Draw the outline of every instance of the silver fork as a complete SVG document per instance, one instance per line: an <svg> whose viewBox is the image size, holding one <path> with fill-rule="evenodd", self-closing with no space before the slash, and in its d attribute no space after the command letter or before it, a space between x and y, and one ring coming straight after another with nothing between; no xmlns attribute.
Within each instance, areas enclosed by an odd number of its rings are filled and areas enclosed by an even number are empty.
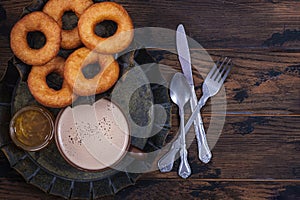
<svg viewBox="0 0 300 200"><path fill-rule="evenodd" d="M203 94L199 101L192 114L185 126L185 133L187 134L197 115L200 111L200 110L205 104L208 99L213 96L216 95L222 86L230 71L231 71L232 65L231 59L230 59L226 57L222 60L220 60L215 64L206 77L202 86L202 92ZM172 170L176 154L180 149L181 134L179 136L172 144L171 148L158 162L158 168L159 168L161 172L168 172Z"/></svg>

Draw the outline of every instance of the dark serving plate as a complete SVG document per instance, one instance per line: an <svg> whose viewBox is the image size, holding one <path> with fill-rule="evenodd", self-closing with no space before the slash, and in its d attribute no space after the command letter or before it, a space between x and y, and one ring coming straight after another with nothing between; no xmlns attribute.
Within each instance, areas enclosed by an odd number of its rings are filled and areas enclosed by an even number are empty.
<svg viewBox="0 0 300 200"><path fill-rule="evenodd" d="M38 187L48 193L61 196L67 198L95 198L101 196L114 194L123 188L134 184L141 174L126 172L126 169L121 171L110 169L99 172L87 172L79 170L73 167L64 160L53 141L45 148L36 152L27 152L19 148L14 144L9 136L9 123L13 114L24 106L38 104L31 95L27 87L26 80L26 76L30 67L24 64L14 57L9 62L5 75L0 83L0 147L10 162L10 165L22 175L26 181ZM167 119L161 131L153 136L149 132L150 138L133 138L131 144L141 149L145 152L152 152L162 147L170 127L170 113L171 105L168 94L168 90L164 86L155 84L148 84L138 89L131 98L130 103L132 118L141 121L134 121L137 123L148 123L144 120L150 120L148 104L150 100L154 104L158 104L162 105L168 114ZM146 159L146 161L134 160L132 164L141 168L150 169L156 157ZM143 53L135 52L135 57L145 57L146 50ZM48 109L55 115L58 113L58 109ZM108 92L99 97L109 97L110 93ZM122 63L123 73L126 74L125 66ZM160 126L162 124L155 124L155 119L153 125ZM134 66L130 66L126 69L129 69Z"/></svg>
<svg viewBox="0 0 300 200"><path fill-rule="evenodd" d="M25 106L38 104L29 92L26 81L31 67L23 63L14 56L9 62L4 76L0 82L0 147L8 159L11 166L21 174L27 182L36 186L42 190L48 193L66 198L96 198L102 196L115 194L122 189L135 183L141 174L132 172L128 169L133 165L145 170L146 171L156 164L155 162L156 158L155 154L145 160L137 160L133 159L123 170L109 169L99 172L89 172L80 170L73 167L64 160L53 141L45 148L36 152L27 152L17 147L12 141L9 136L9 126L10 120L14 113ZM136 77L143 80L146 84L135 90L129 101L130 113L131 117L136 124L163 127L157 134L151 135L151 127L144 136L150 136L145 138L132 137L131 144L139 148L145 152L154 152L162 147L170 127L171 105L168 94L168 90L164 85L164 79L160 77L162 84L151 84L147 79L148 73L160 75L160 72L156 60L147 53L147 50L142 49L135 43L137 49L118 57L118 61L121 69L121 82L128 83L136 80L131 80L126 75L132 68L136 67L139 69ZM164 108L167 114L167 118L164 124L156 124L156 120L151 120L150 111L152 104L159 104ZM37 10L40 10L46 1L36 1L24 9L24 14ZM129 86L118 90L119 99L128 98L128 93L131 89L130 84L126 84ZM94 97L82 97L77 100L75 104L94 101ZM57 77L49 77L48 84L53 87L56 87ZM110 99L112 90L95 97L96 99L105 97ZM59 56L67 57L72 51L61 50ZM148 68L139 68L139 66L147 63L151 63L151 70ZM60 110L47 108L56 116ZM35 38L31 42L35 45L40 41Z"/></svg>

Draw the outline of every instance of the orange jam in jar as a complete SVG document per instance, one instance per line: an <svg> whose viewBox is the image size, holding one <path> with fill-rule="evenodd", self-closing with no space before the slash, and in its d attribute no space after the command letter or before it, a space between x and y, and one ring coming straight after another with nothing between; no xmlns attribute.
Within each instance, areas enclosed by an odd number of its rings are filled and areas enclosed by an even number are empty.
<svg viewBox="0 0 300 200"><path fill-rule="evenodd" d="M14 143L18 146L27 151L34 151L39 150L45 147L49 143L53 136L54 130L54 126L52 114L47 110L41 107L35 106L29 106L25 107L17 112L12 119L10 125L10 135Z"/></svg>

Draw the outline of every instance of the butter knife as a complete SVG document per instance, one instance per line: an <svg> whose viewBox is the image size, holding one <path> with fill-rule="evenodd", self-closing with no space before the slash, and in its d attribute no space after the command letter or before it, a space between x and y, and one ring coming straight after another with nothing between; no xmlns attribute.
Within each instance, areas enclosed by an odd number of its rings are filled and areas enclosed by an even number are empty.
<svg viewBox="0 0 300 200"><path fill-rule="evenodd" d="M188 43L184 27L181 23L177 28L176 34L176 38L177 50L179 59L183 73L187 80L190 86L192 97L191 95L190 101L191 111L193 112L197 104L197 98L194 87L194 84L192 72L191 60ZM207 163L211 160L212 155L207 142L205 131L203 125L203 124L200 112L198 114L195 121L194 122L195 134L197 139L198 149L198 154L199 158L202 162Z"/></svg>

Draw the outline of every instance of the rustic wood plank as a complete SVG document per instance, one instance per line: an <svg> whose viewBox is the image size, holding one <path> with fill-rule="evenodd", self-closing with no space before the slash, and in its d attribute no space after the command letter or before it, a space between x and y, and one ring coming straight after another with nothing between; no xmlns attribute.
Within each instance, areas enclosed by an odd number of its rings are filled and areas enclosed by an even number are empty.
<svg viewBox="0 0 300 200"><path fill-rule="evenodd" d="M231 58L234 64L231 73L224 84L225 90L220 92L209 101L203 109L202 113L208 113L212 112L212 106L214 106L214 113L222 114L224 103L225 105L227 100L227 113L239 115L243 114L252 115L300 115L300 104L299 100L300 94L300 66L299 53L279 52L275 52L268 50L230 49L226 50L207 50L215 63L221 58L219 57L227 56ZM192 63L194 67L194 79L197 90L197 95L199 99L202 94L202 82L213 65L206 60L200 60L200 55L202 50L192 49ZM165 75L166 79L170 80L171 76L174 72L170 72L170 68L176 71L182 71L176 54L164 50L163 54L152 50L150 54L157 59L159 63L166 66L161 66L161 70Z"/></svg>
<svg viewBox="0 0 300 200"><path fill-rule="evenodd" d="M212 182L194 181L192 182L187 180L181 181L173 181L157 180L155 181L141 181L134 187L126 189L118 194L116 199L188 199L277 199L290 197L299 198L299 183L267 183L255 182L251 183L243 182Z"/></svg>
<svg viewBox="0 0 300 200"><path fill-rule="evenodd" d="M162 27L176 30L176 26L180 23L185 23L187 34L202 44L205 48L218 47L245 47L280 46L286 48L295 48L299 49L300 41L299 33L300 17L300 1L264 1L260 0L254 1L245 0L241 1L223 1L219 0L215 1L204 0L198 1L193 0L181 1L174 1L170 0L160 1L150 1L145 0L137 2L133 0L117 0L126 7L132 18L136 27Z"/></svg>
<svg viewBox="0 0 300 200"><path fill-rule="evenodd" d="M115 199L186 199L255 199L299 199L300 195L299 191L300 185L299 183L290 182L282 183L275 183L271 182L267 183L263 182L206 182L198 180L197 181L181 180L177 180L171 181L167 180L141 180L133 187L125 189L118 194Z"/></svg>
<svg viewBox="0 0 300 200"><path fill-rule="evenodd" d="M0 78L1 78L5 68L7 67L7 62L11 57L13 55L10 49L9 41L9 37L10 31L13 25L16 23L24 8L26 6L32 1L30 0L16 0L12 1L6 0L1 0L0 5L5 11L6 15L1 19L0 17Z"/></svg>
<svg viewBox="0 0 300 200"><path fill-rule="evenodd" d="M216 180L221 179L262 179L266 180L277 179L300 180L300 162L299 158L300 148L300 117L260 116L256 117L250 116L227 116L223 130L217 125L223 121L222 117L217 117L211 118L207 116L203 118L205 129L207 133L208 142L211 148L215 144L212 151L213 157L210 163L204 164L199 161L197 151L197 147L193 132L187 137L187 142L189 154L189 160L193 173L190 179L212 179ZM177 171L180 162L179 158L173 168L172 172L166 173L155 172L148 175L151 179L155 178L174 179L178 178ZM170 145L178 130L178 118L174 114L173 119L173 125L171 129L169 137L167 141ZM220 130L220 137L217 138Z"/></svg>
<svg viewBox="0 0 300 200"><path fill-rule="evenodd" d="M180 179L176 180L162 179L153 180L141 179L133 186L121 190L117 195L104 197L99 199L169 199L245 199L300 199L300 183L292 181L280 182L268 181L270 182L260 181L218 181L186 180ZM10 179L0 178L1 187L0 188L0 198L8 200L19 199L37 200L44 199L48 200L53 199L63 199L52 195L48 195L29 184L28 184L19 178Z"/></svg>
<svg viewBox="0 0 300 200"><path fill-rule="evenodd" d="M296 182L278 182L280 183L269 182L207 182L199 180L189 181L176 180L171 181L161 179L163 180L139 180L135 186L129 187L119 192L116 196L112 197L98 198L101 199L141 199L145 198L149 199L173 198L192 198L211 199L214 197L218 199L261 199L281 198L290 199L298 199L300 196L299 191L300 185ZM19 180L15 180L15 182L11 184L7 184L6 180L1 180L2 183L6 183L5 188L1 188L0 193L0 198L9 200L16 199L62 199L51 195L47 195L34 187Z"/></svg>

